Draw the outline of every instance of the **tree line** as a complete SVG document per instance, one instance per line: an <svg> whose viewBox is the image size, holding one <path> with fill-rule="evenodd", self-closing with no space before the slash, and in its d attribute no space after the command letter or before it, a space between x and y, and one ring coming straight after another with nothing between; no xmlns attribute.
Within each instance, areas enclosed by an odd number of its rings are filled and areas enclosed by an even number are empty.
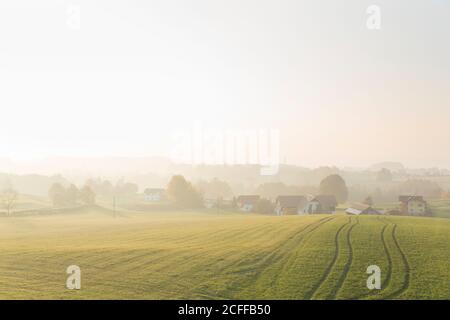
<svg viewBox="0 0 450 320"><path fill-rule="evenodd" d="M50 188L48 192L49 197L53 205L56 207L74 206L82 204L87 205L94 205L96 202L96 195L90 187L86 185L79 190L73 183L67 187L65 187L59 183L54 183Z"/></svg>

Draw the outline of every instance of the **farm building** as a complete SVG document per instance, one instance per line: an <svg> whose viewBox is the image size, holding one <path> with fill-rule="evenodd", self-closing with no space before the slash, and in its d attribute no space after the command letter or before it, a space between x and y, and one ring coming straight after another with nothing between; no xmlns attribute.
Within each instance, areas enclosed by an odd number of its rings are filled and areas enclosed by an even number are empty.
<svg viewBox="0 0 450 320"><path fill-rule="evenodd" d="M291 195L287 196L278 196L275 203L275 213L278 215L291 215L302 214L307 201L306 197L297 195Z"/></svg>
<svg viewBox="0 0 450 320"><path fill-rule="evenodd" d="M428 214L429 213L427 203L423 198L422 196L406 196L404 195L399 197L401 215L418 216L424 216Z"/></svg>
<svg viewBox="0 0 450 320"><path fill-rule="evenodd" d="M146 201L153 202L159 202L165 200L166 196L165 191L164 189L156 188L148 188L144 190L144 197Z"/></svg>
<svg viewBox="0 0 450 320"><path fill-rule="evenodd" d="M334 213L337 205L337 201L335 196L331 195L318 195L311 199L306 205L303 211L307 214L332 213Z"/></svg>
<svg viewBox="0 0 450 320"><path fill-rule="evenodd" d="M354 203L356 204L352 204L349 208L347 208L345 212L348 214L355 215L379 215L382 213L381 212L373 208L369 205L365 204Z"/></svg>
<svg viewBox="0 0 450 320"><path fill-rule="evenodd" d="M256 205L260 198L260 196L256 195L242 195L237 198L236 202L238 210L246 212L250 212L254 210Z"/></svg>

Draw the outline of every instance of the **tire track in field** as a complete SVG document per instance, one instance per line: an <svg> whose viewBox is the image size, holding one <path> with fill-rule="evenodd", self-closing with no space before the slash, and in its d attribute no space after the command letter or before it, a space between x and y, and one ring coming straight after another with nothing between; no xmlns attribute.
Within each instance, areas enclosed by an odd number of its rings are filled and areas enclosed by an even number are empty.
<svg viewBox="0 0 450 320"><path fill-rule="evenodd" d="M388 264L388 268L386 276L381 286L381 290L377 292L378 293L384 290L388 287L392 277L392 256L389 249L387 245L386 239L385 237L387 228L392 224L388 221L379 217L378 216L378 220L383 223L383 227L380 234L380 238L382 243L384 252L385 252ZM353 300L358 299L364 299L369 297L375 294L375 292L371 292L352 298Z"/></svg>
<svg viewBox="0 0 450 320"><path fill-rule="evenodd" d="M311 227L321 222L326 218L315 221L309 223L298 230L289 230L290 235L286 239L281 241L272 248L269 253L266 254L259 259L261 260L256 263L263 264L266 260L278 255L281 256L280 251L286 246L288 242L292 241L306 230ZM238 272L244 272L254 270L255 266L254 259L258 257L261 253L255 252L257 253L247 255L243 262L241 256L235 261L224 267L223 269L228 269L236 267L240 265L243 267ZM227 273L235 273L237 270L231 270Z"/></svg>
<svg viewBox="0 0 450 320"><path fill-rule="evenodd" d="M249 252L243 259L241 252L235 252L236 258L230 263L221 268L218 272L225 274L231 274L237 272L245 272L249 271L254 270L255 264L255 260L265 259L269 255L273 254L274 252L282 249L285 245L284 241L280 241L280 243L276 244L273 249L270 250L270 253L266 253L263 251L259 251ZM290 234L292 233L292 236L289 236L287 240L288 241L292 238L298 236L299 233L303 233L305 229L318 222L315 221L302 228L300 230L292 230L292 228L288 226L282 226L278 227L278 231L274 233L273 227L264 234L264 236L276 236L276 234L281 234L285 233Z"/></svg>
<svg viewBox="0 0 450 320"><path fill-rule="evenodd" d="M303 235L299 240L297 243L298 246L301 246L304 241L307 237L309 238L314 231L327 222L334 219L334 217L332 217L321 223L320 223L315 226L309 230L305 233ZM288 269L289 263L290 262L293 255L293 253L291 253L288 258L283 259L284 261L282 268L281 266L281 271L277 273L273 281L272 280L272 285L278 281L279 277L283 274L286 269Z"/></svg>
<svg viewBox="0 0 450 320"><path fill-rule="evenodd" d="M308 236L321 226L326 223L334 219L336 217L326 217L317 221L310 223L288 238L280 243L282 244L275 247L255 265L255 264L245 269L241 269L240 272L251 271L256 269L257 271L254 275L250 277L249 283L245 285L248 288L257 283L263 274L269 270L277 259L288 261L290 259L282 259L286 254L290 252ZM268 291L278 279L280 272L274 276L269 277L272 279L271 284L266 286ZM231 298L229 294L225 293L227 299Z"/></svg>
<svg viewBox="0 0 450 320"><path fill-rule="evenodd" d="M411 269L405 253L404 252L399 243L396 235L397 225L396 223L393 223L394 226L392 230L392 238L395 245L401 257L401 259L404 265L404 280L401 288L400 288L386 297L384 298L387 299L392 299L398 296L403 293L409 288L410 284L410 271Z"/></svg>
<svg viewBox="0 0 450 320"><path fill-rule="evenodd" d="M236 259L225 264L218 269L217 273L222 275L237 273L235 272L243 273L256 270L260 266L268 265L267 267L262 269L262 271L252 277L252 279L257 279L258 274L262 273L269 267L273 260L278 259L286 251L285 247L291 243L296 241L297 238L303 236L308 230L326 222L325 220L331 218L325 218L311 222L306 225L301 227L300 230L292 230L292 235L286 240L281 242L272 249L270 253L264 256L255 265L254 260L257 255L245 258L248 259L248 266L244 266L243 268L239 268L239 264L242 264L242 256L238 255ZM223 292L219 293L201 289L193 291L198 295L205 295L214 296L221 299L229 299L233 298L233 292L230 293L228 289ZM190 267L189 272L191 273L195 273L194 269ZM218 261L213 261L207 265L214 264ZM265 228L272 226L266 223ZM204 267L204 264L196 267ZM236 255L235 251L232 255ZM228 271L224 273L225 270L229 270Z"/></svg>
<svg viewBox="0 0 450 320"><path fill-rule="evenodd" d="M348 258L346 264L345 264L341 275L336 286L333 291L332 291L328 297L328 299L336 299L336 297L341 289L348 274L350 269L353 262L353 248L351 242L351 233L354 227L359 224L359 218L355 217L356 222L352 224L351 225L348 229L346 235L346 242L348 249ZM349 221L352 221L351 217Z"/></svg>
<svg viewBox="0 0 450 320"><path fill-rule="evenodd" d="M343 224L336 232L334 242L335 240L335 253L332 260L328 266L320 279L309 292L305 295L304 299L308 300L313 299L315 295L324 282L326 281L329 275L333 269L337 261L339 254L339 236L342 231L345 227L351 223L351 217L348 222Z"/></svg>
<svg viewBox="0 0 450 320"><path fill-rule="evenodd" d="M270 268L270 263L274 260L279 257L284 257L284 251L290 251L290 249L303 240L304 237L312 232L322 225L335 218L333 217L326 217L314 222L313 222L302 228L297 232L296 232L290 237L283 241L264 257L261 260L259 264L267 264ZM254 269L254 264L249 268Z"/></svg>
<svg viewBox="0 0 450 320"><path fill-rule="evenodd" d="M387 243L385 237L386 230L391 223L380 219L384 224L384 226L381 233L381 239L383 246L388 262L388 268L386 277L382 284L381 290L382 289L383 290L387 288L390 282L392 275L392 266L393 262L392 261L392 257L388 248Z"/></svg>
<svg viewBox="0 0 450 320"><path fill-rule="evenodd" d="M137 255L128 255L119 258L113 261L109 262L112 265L120 264L121 265L131 265L127 270L128 272L132 272L150 263L154 264L155 263L161 261L173 261L166 259L179 256L184 253L181 251L175 251L167 253L168 254L158 255L159 253L163 253L167 250L162 249L154 250L149 250L144 248L137 250L136 249ZM240 229L235 229L230 232L229 230L227 235L225 232L226 238L231 236L236 239L235 235L238 235L245 232ZM196 257L201 257L206 253L202 252L198 253L195 255L190 255L190 260L195 260ZM209 241L214 245L218 245L221 240L214 239L210 238ZM266 225L261 225L254 229L255 230L262 231L263 228L266 229L269 227ZM102 254L97 259L97 261L106 261ZM96 261L91 260L89 264L96 268ZM233 252L225 252L225 258L233 254ZM192 243L197 248L202 245L196 243ZM207 234L209 237L210 235L214 236L217 234ZM172 243L178 243L175 241L169 241ZM105 268L104 264L101 268ZM129 252L123 252L125 254Z"/></svg>
<svg viewBox="0 0 450 320"><path fill-rule="evenodd" d="M216 264L218 260L213 260L206 264L197 265L195 263L197 257L205 256L205 252L201 252L194 256L190 256L190 260L194 262L186 266L190 273L194 273L197 269ZM199 289L201 290L194 290L195 294L208 296L223 299L228 298L217 293L210 292L209 290ZM177 284L185 289L192 288L195 284L187 282L181 283L178 278ZM301 235L305 229L309 228L314 225L320 223L323 219L316 221L312 222L300 229ZM173 282L174 280L172 278L162 281L158 282L158 286L165 285ZM256 231L260 232L264 229L270 228L272 226L265 224L256 228ZM135 280L137 281L137 279L128 279L127 285L134 284ZM227 269L231 267L235 262L233 262L221 267ZM227 236L231 234L236 234L236 232L243 232L243 230L232 230ZM226 257L231 256L236 254L235 252L231 251L224 256ZM297 237L299 234L298 230L297 232L293 232L293 237ZM218 244L216 243L221 241L216 241L212 243ZM276 252L279 250L278 248L274 251ZM284 246L285 242L280 245ZM178 252L173 254L179 254ZM145 263L141 264L145 266Z"/></svg>

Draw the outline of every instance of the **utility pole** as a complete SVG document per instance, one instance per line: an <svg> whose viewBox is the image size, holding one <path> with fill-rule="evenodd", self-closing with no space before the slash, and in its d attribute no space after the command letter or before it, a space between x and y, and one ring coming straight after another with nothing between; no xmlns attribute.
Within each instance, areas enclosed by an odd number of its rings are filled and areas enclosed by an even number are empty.
<svg viewBox="0 0 450 320"><path fill-rule="evenodd" d="M115 219L116 216L116 198L117 197L113 196L113 215Z"/></svg>

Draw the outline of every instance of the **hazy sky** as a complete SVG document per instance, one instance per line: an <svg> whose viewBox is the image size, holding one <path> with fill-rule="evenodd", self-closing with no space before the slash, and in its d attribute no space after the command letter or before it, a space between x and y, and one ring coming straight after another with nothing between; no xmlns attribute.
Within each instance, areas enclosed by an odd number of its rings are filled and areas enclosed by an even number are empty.
<svg viewBox="0 0 450 320"><path fill-rule="evenodd" d="M197 122L208 128L222 129L275 129L280 131L280 157L291 163L309 166L323 165L362 166L385 160L401 161L408 166L450 166L450 2L446 0L321 1L253 0L63 1L1 0L0 8L0 158L29 159L51 156L124 156L169 155L173 146L173 133L178 130L190 130ZM369 30L366 26L368 6L374 4L381 8L381 30Z"/></svg>

